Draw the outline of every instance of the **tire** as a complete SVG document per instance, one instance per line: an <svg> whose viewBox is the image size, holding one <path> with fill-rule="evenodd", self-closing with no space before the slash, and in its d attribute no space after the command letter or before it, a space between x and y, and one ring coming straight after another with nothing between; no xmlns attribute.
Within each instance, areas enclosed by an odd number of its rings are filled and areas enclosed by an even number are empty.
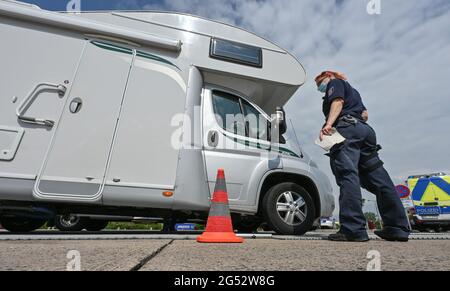
<svg viewBox="0 0 450 291"><path fill-rule="evenodd" d="M100 231L104 229L109 223L109 221L101 220L95 220L89 219L89 220L85 222L85 228L89 231Z"/></svg>
<svg viewBox="0 0 450 291"><path fill-rule="evenodd" d="M274 186L267 192L262 201L262 212L266 222L267 222L272 230L281 235L303 235L312 228L316 217L316 210L312 199L309 193L303 188L297 184L289 182L285 182ZM281 211L277 210L277 202L284 206L287 209ZM298 207L294 206L296 201L299 201L302 206ZM288 199L289 193L292 198ZM289 210L293 210L293 212L289 212ZM290 213L288 217L288 212Z"/></svg>
<svg viewBox="0 0 450 291"><path fill-rule="evenodd" d="M82 231L85 227L85 225L86 219L73 214L69 214L67 215L57 215L55 218L55 227L61 231L66 231L64 232L73 231Z"/></svg>
<svg viewBox="0 0 450 291"><path fill-rule="evenodd" d="M163 224L162 232L167 233L176 232L176 225L178 220L174 218L170 217L164 219Z"/></svg>
<svg viewBox="0 0 450 291"><path fill-rule="evenodd" d="M34 219L22 217L3 217L0 219L0 223L3 227L5 229L11 232L30 232L35 230L39 228L45 224L47 220L43 219Z"/></svg>

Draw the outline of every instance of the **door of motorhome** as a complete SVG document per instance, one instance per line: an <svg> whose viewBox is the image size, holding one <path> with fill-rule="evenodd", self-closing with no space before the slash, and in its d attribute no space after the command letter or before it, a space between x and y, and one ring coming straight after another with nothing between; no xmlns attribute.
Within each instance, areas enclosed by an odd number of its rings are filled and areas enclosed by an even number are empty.
<svg viewBox="0 0 450 291"><path fill-rule="evenodd" d="M210 85L205 87L203 94L203 136L207 137L204 141L204 153L207 170L208 180L214 182L217 168L225 168L230 201L234 205L243 205L256 202L248 199L248 187L254 178L255 172L273 170L283 168L278 153L268 152L271 147L270 132L271 120L265 113L254 104L249 101L241 94L232 90ZM214 183L210 182L210 189L214 188Z"/></svg>
<svg viewBox="0 0 450 291"><path fill-rule="evenodd" d="M97 42L87 41L74 81L66 97L67 101L61 118L56 127L53 139L36 183L35 192L36 196L40 198L59 196L76 196L82 199L98 200L101 195L105 180L104 178L108 163L117 122L133 58L133 50L116 51L103 49Z"/></svg>

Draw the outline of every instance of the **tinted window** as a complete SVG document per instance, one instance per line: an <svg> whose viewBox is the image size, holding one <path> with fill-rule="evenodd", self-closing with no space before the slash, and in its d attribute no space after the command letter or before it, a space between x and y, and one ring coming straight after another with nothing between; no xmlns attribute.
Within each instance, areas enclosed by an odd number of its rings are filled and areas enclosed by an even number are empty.
<svg viewBox="0 0 450 291"><path fill-rule="evenodd" d="M216 115L217 122L226 130L233 133L245 136L245 123L240 104L238 97L223 92L213 91L213 103L214 111Z"/></svg>
<svg viewBox="0 0 450 291"><path fill-rule="evenodd" d="M211 57L221 59L227 61L258 67L262 68L262 49L257 47L249 46L244 44L218 39L212 39L210 53Z"/></svg>

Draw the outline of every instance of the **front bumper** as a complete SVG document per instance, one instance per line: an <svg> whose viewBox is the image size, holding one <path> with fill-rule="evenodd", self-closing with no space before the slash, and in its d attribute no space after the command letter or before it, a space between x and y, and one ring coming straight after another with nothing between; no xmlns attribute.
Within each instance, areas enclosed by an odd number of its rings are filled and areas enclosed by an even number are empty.
<svg viewBox="0 0 450 291"><path fill-rule="evenodd" d="M450 217L449 213L444 215L434 216L426 216L414 215L413 217L413 221L416 226L438 225L450 225Z"/></svg>

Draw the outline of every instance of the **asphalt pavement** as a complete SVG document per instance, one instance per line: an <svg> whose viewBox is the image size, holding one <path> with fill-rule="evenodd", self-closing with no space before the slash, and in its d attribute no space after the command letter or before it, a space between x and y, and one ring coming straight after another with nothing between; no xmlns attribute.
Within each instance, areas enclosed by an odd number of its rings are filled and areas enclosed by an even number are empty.
<svg viewBox="0 0 450 291"><path fill-rule="evenodd" d="M0 270L95 270L109 271L120 270L153 271L165 270L188 271L256 271L301 270L366 270L374 267L383 270L450 270L450 234L431 234L413 235L413 240L407 243L386 242L372 237L371 241L364 243L339 243L325 240L327 232L312 232L303 237L277 236L269 233L241 235L247 239L241 244L200 244L195 241L196 234L166 234L147 232L111 232L75 234L62 234L58 232L41 232L24 235L14 235L0 232Z"/></svg>

